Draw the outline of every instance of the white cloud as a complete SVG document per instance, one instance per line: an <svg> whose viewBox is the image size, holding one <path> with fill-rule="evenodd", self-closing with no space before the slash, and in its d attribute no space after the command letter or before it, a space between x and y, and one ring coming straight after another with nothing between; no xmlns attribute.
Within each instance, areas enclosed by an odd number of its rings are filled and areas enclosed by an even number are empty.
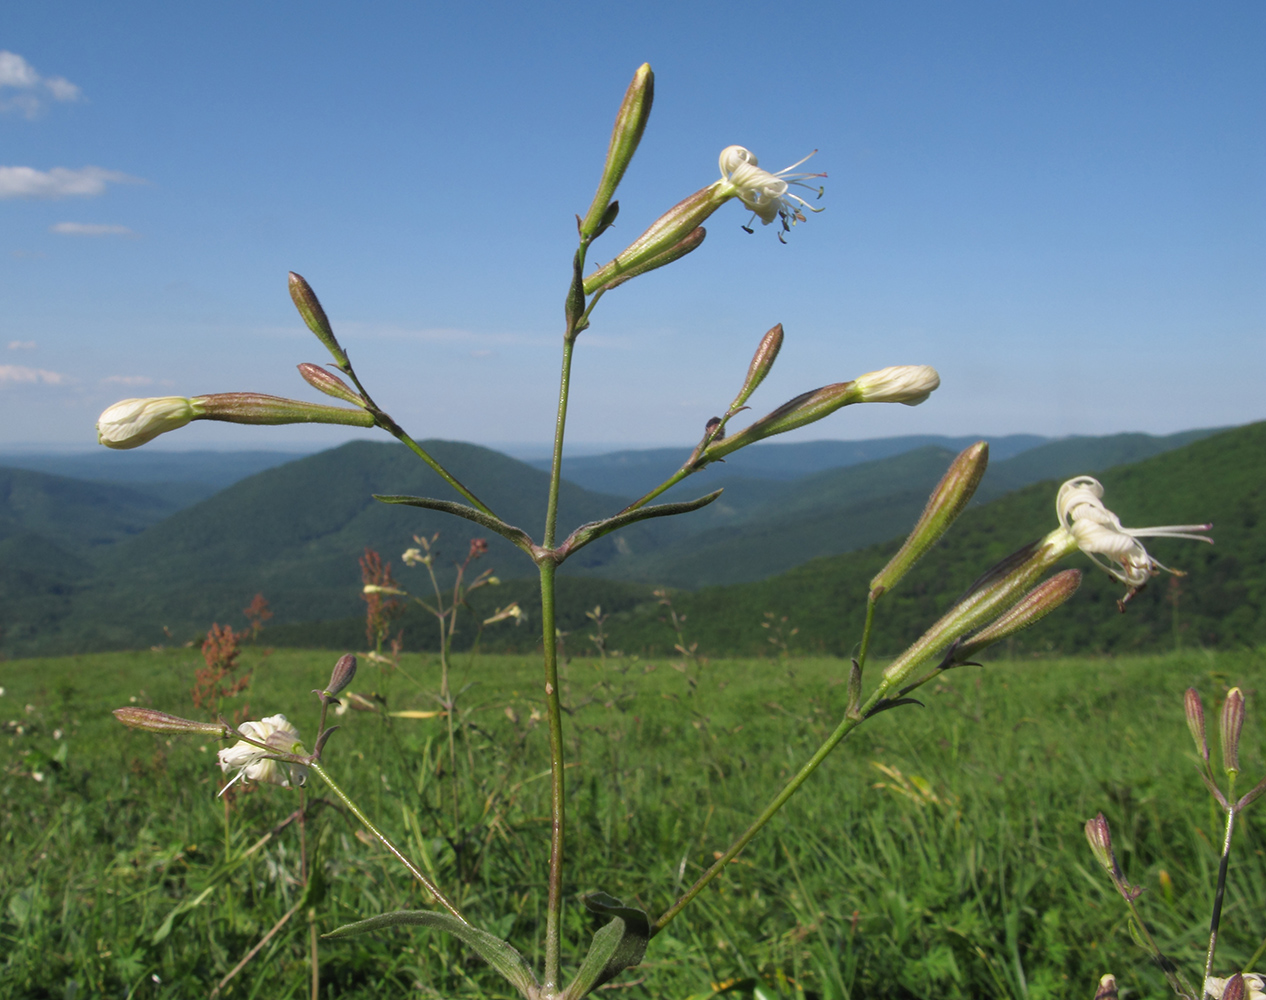
<svg viewBox="0 0 1266 1000"><path fill-rule="evenodd" d="M55 167L48 171L41 171L30 167L12 166L0 166L0 199L17 198L44 199L57 199L65 197L90 197L102 194L108 183L144 183L143 179L132 177L123 173L92 166L86 166L77 170L61 167Z"/></svg>
<svg viewBox="0 0 1266 1000"><path fill-rule="evenodd" d="M96 237L105 236L136 236L136 232L125 226L119 225L61 222L50 227L50 232L63 235L75 235Z"/></svg>
<svg viewBox="0 0 1266 1000"><path fill-rule="evenodd" d="M154 380L150 377L137 375L125 376L127 375L113 375L105 377L100 381L104 384L111 384L131 386L139 386L152 384Z"/></svg>
<svg viewBox="0 0 1266 1000"><path fill-rule="evenodd" d="M0 50L0 112L16 110L30 119L37 118L49 100L60 102L75 102L81 97L81 89L64 77L43 77L21 55L5 50Z"/></svg>
<svg viewBox="0 0 1266 1000"><path fill-rule="evenodd" d="M50 385L58 385L65 384L69 381L67 377L60 373L45 370L13 365L0 365L0 384L15 383L34 383Z"/></svg>
<svg viewBox="0 0 1266 1000"><path fill-rule="evenodd" d="M8 350L34 350L36 347L36 342L32 341L23 341L13 340L8 343Z"/></svg>

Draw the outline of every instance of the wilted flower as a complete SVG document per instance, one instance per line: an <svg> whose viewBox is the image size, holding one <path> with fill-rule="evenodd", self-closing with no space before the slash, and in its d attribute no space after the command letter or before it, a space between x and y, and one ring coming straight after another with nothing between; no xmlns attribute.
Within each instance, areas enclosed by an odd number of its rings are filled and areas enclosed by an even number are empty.
<svg viewBox="0 0 1266 1000"><path fill-rule="evenodd" d="M1211 543L1212 539L1197 533L1212 530L1212 524L1164 526L1138 529L1124 528L1118 517L1103 505L1103 486L1091 476L1080 476L1063 483L1057 498L1057 512L1063 526L1072 536L1080 549L1112 576L1131 588L1126 600L1141 588L1159 571L1176 573L1150 556L1138 539L1142 537L1163 537L1182 538Z"/></svg>
<svg viewBox="0 0 1266 1000"><path fill-rule="evenodd" d="M185 426L201 412L194 400L184 397L171 396L167 397L122 400L108 407L101 415L97 423L99 444L120 450L138 447L166 432Z"/></svg>
<svg viewBox="0 0 1266 1000"><path fill-rule="evenodd" d="M800 165L814 155L815 151L796 163L776 173L771 173L759 167L757 157L744 147L733 145L722 150L719 159L722 180L718 189L720 194L737 196L766 226L779 218L784 232L798 221L806 221L801 208L816 212L823 211L809 205L806 200L788 191L792 185L816 192L821 198L822 188L806 184L805 180L825 177L825 173L791 173Z"/></svg>
<svg viewBox="0 0 1266 1000"><path fill-rule="evenodd" d="M270 759L267 755L270 751L245 741L241 741L218 752L219 763L225 774L235 767L239 771L221 793L240 779L271 783L286 787L301 785L306 782L307 768L300 764ZM299 734L283 715L278 714L258 721L246 721L237 728L239 733L282 754L296 753L296 746L301 750Z"/></svg>

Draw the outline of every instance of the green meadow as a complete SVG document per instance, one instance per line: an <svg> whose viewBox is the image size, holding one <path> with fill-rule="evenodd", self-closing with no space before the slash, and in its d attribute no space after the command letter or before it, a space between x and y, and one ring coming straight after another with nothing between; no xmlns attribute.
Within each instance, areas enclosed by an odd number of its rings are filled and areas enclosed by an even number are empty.
<svg viewBox="0 0 1266 1000"><path fill-rule="evenodd" d="M1084 842L1083 822L1103 810L1128 878L1145 888L1140 907L1160 945L1193 978L1202 968L1222 824L1198 778L1180 699L1194 685L1211 715L1230 685L1242 685L1249 705L1242 750L1244 789L1265 773L1264 653L1247 649L1094 659L1016 658L951 672L921 692L923 704L881 713L848 739L721 879L652 942L644 963L607 985L614 997L701 1000L711 997L1088 997L1108 970L1137 996L1167 996L1165 981L1130 940L1122 907ZM361 916L428 905L426 895L313 777L304 792L265 785L234 796L226 815L213 743L124 730L108 712L130 703L189 715L197 649L170 649L0 663L0 995L15 997L206 997L287 913L292 914L220 992L221 997L308 997L312 931L325 932ZM577 899L599 889L659 915L832 729L845 704L844 659L717 659L699 664L619 656L568 662L565 691L570 813L566 941L573 969L597 925ZM539 965L548 842L548 768L538 661L528 656L459 656L455 672L462 713L451 764L444 720L348 711L325 752L334 777L479 925L505 937ZM322 997L509 997L506 984L443 934L416 928L318 944ZM1222 969L1260 963L1266 934L1266 806L1257 805L1237 827L1219 955ZM312 688L324 684L337 653L246 649L242 663L255 677L245 699L254 718L282 711L310 738L317 720ZM406 654L394 672L364 662L353 689L389 711L433 712L439 672L435 657Z"/></svg>

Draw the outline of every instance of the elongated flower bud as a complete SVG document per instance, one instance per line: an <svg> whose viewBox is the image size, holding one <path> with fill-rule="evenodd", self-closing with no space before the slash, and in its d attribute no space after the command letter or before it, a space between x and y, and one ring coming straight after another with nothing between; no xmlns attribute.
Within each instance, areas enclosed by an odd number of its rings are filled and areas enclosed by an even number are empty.
<svg viewBox="0 0 1266 1000"><path fill-rule="evenodd" d="M922 514L901 548L883 569L871 581L870 600L877 600L880 595L894 586L905 574L940 538L961 513L974 494L986 470L988 462L988 444L982 440L966 449L957 456L946 473L932 493Z"/></svg>
<svg viewBox="0 0 1266 1000"><path fill-rule="evenodd" d="M193 401L202 411L197 418L237 423L263 425L273 425L299 423L319 423L371 427L375 422L374 416L363 409L347 409L263 394L242 392L217 394L195 397Z"/></svg>
<svg viewBox="0 0 1266 1000"><path fill-rule="evenodd" d="M326 689L325 694L332 696L336 696L352 682L356 673L357 665L357 658L350 654L346 654L337 661Z"/></svg>
<svg viewBox="0 0 1266 1000"><path fill-rule="evenodd" d="M899 687L923 664L958 638L984 626L1018 602L1021 598L1047 570L1076 549L1076 543L1061 528L1022 548L997 564L981 577L954 606L884 670L881 685L886 690Z"/></svg>
<svg viewBox="0 0 1266 1000"><path fill-rule="evenodd" d="M1096 817L1085 824L1085 834L1090 847L1096 859L1109 874L1115 874L1118 870L1111 843L1111 838L1109 825L1103 814L1099 813Z"/></svg>
<svg viewBox="0 0 1266 1000"><path fill-rule="evenodd" d="M616 275L601 283L595 283L592 279L597 278L597 272L582 283L586 294L599 290L608 291L632 279L648 272L670 264L696 250L706 238L706 229L700 226L686 234L681 240L654 256L626 268L620 269Z"/></svg>
<svg viewBox="0 0 1266 1000"><path fill-rule="evenodd" d="M955 652L955 659L959 662L965 662L972 656L984 648L1033 625L1065 603L1079 588L1082 577L1080 570L1070 569L1057 574L1031 590L1013 606L979 632L958 646Z"/></svg>
<svg viewBox="0 0 1266 1000"><path fill-rule="evenodd" d="M1206 732L1206 727L1202 701L1198 692L1194 688L1190 688L1185 692L1184 704L1187 723L1195 745L1197 753L1206 764L1209 760L1209 749Z"/></svg>
<svg viewBox="0 0 1266 1000"><path fill-rule="evenodd" d="M1095 994L1093 1000L1119 1000L1119 994L1115 977L1111 974L1105 974L1101 978Z"/></svg>
<svg viewBox="0 0 1266 1000"><path fill-rule="evenodd" d="M1223 765L1229 776L1234 777L1239 771L1238 749L1244 718L1244 699L1241 690L1237 687L1229 691L1223 706L1220 723L1221 750Z"/></svg>
<svg viewBox="0 0 1266 1000"><path fill-rule="evenodd" d="M917 365L913 366L892 366L859 377L855 381L864 402L891 402L914 406L923 402L940 384L939 374L931 366Z"/></svg>
<svg viewBox="0 0 1266 1000"><path fill-rule="evenodd" d="M98 443L113 449L122 450L138 447L164 433L184 426L201 415L201 408L195 400L177 396L123 400L108 407L97 420Z"/></svg>
<svg viewBox="0 0 1266 1000"><path fill-rule="evenodd" d="M744 383L728 410L732 413L745 404L748 399L769 373L780 351L784 338L783 326L778 323L764 335L752 359Z"/></svg>
<svg viewBox="0 0 1266 1000"><path fill-rule="evenodd" d="M820 420L844 406L861 401L861 394L853 381L830 385L805 393L789 401L735 435L713 444L704 451L702 458L704 464L715 461L740 448L755 442Z"/></svg>
<svg viewBox="0 0 1266 1000"><path fill-rule="evenodd" d="M233 730L227 726L219 723L201 722L187 719L154 710L136 707L125 707L114 710L113 714L121 723L129 727L157 733L213 735L219 737L229 737L233 735Z"/></svg>
<svg viewBox="0 0 1266 1000"><path fill-rule="evenodd" d="M643 64L636 72L628 87L615 121L601 180L588 212L580 224L580 232L583 237L593 238L601 233L608 206L621 179L639 144L649 118L654 96L654 76L649 64Z"/></svg>
<svg viewBox="0 0 1266 1000"><path fill-rule="evenodd" d="M297 366L300 373L306 382L326 395L363 407L366 403L359 394L336 375L317 365L309 363L302 363Z"/></svg>
<svg viewBox="0 0 1266 1000"><path fill-rule="evenodd" d="M335 336L327 317L314 291L303 277L294 272L289 272L289 288L292 299L305 323L331 354L336 364L344 368L348 363L348 358Z"/></svg>

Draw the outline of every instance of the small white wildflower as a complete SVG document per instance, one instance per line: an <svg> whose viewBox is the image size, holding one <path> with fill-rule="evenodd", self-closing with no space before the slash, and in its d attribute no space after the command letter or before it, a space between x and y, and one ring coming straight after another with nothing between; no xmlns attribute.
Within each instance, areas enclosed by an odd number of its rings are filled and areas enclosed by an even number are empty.
<svg viewBox="0 0 1266 1000"><path fill-rule="evenodd" d="M402 561L407 565L411 567L421 564L425 564L428 560L421 550L415 547L411 547L402 554Z"/></svg>
<svg viewBox="0 0 1266 1000"><path fill-rule="evenodd" d="M287 787L305 784L308 769L302 765L267 758L268 751L251 743L240 741L232 746L218 751L219 764L226 774L235 767L239 773L220 791L221 795L238 780L267 782ZM283 715L275 715L259 721L244 722L238 728L239 733L259 743L263 743L281 753L293 753L300 740L298 732Z"/></svg>
<svg viewBox="0 0 1266 1000"><path fill-rule="evenodd" d="M1212 530L1212 524L1179 525L1134 529L1123 527L1117 515L1107 509L1102 501L1104 489L1098 481L1087 475L1068 480L1062 485L1057 498L1057 513L1064 528L1072 536L1079 548L1108 573L1130 588L1126 601L1160 571L1181 575L1179 571L1170 569L1152 558L1138 539L1144 537L1162 537L1181 538L1212 543L1212 539L1200 533Z"/></svg>
<svg viewBox="0 0 1266 1000"><path fill-rule="evenodd" d="M824 189L804 183L809 179L825 178L825 173L791 173L799 166L815 154L816 150L798 162L776 173L771 173L759 167L757 157L744 147L735 145L724 148L720 155L719 164L722 176L718 193L736 196L766 225L779 218L783 232L787 232L797 221L805 222L802 207L817 213L823 210L809 205L806 200L790 192L790 186L798 186L814 192L820 197Z"/></svg>

